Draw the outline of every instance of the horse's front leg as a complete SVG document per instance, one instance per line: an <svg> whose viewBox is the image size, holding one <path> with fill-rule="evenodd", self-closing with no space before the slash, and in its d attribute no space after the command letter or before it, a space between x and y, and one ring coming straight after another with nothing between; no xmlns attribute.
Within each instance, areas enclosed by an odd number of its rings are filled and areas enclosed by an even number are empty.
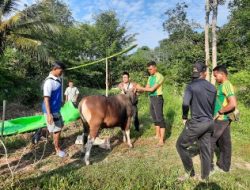
<svg viewBox="0 0 250 190"><path fill-rule="evenodd" d="M133 146L131 142L130 135L130 129L131 121L131 117L129 117L126 124L125 131L126 136L127 140L127 143L130 148L134 147Z"/></svg>
<svg viewBox="0 0 250 190"><path fill-rule="evenodd" d="M122 130L123 137L123 141L125 144L126 140L126 134L125 130Z"/></svg>

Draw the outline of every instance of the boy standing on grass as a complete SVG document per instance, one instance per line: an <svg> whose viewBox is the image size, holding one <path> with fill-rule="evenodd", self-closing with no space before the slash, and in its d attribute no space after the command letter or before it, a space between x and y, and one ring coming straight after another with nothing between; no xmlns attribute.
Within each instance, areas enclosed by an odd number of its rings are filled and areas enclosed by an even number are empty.
<svg viewBox="0 0 250 190"><path fill-rule="evenodd" d="M226 67L221 65L214 68L213 71L216 82L219 84L217 94L215 109L215 121L214 132L212 136L211 147L211 170L214 170L214 166L213 161L214 150L216 146L216 142L218 145L220 154L219 159L216 164L217 166L225 172L227 172L230 170L231 160L231 146L230 124L231 122L227 114L235 109L237 105L237 101L235 96L234 89L227 77L228 73Z"/></svg>
<svg viewBox="0 0 250 190"><path fill-rule="evenodd" d="M79 91L77 87L75 87L73 81L69 81L68 86L65 91L65 100L67 101L71 101L76 108L77 106L77 100L79 93Z"/></svg>
<svg viewBox="0 0 250 190"><path fill-rule="evenodd" d="M164 145L165 131L165 124L163 112L164 99L163 98L163 87L164 77L157 70L156 62L152 61L147 64L149 75L150 73L146 87L142 87L139 85L136 86L136 89L140 91L149 92L150 102L150 111L156 130L156 138L159 139L157 146L162 146Z"/></svg>
<svg viewBox="0 0 250 190"><path fill-rule="evenodd" d="M184 96L182 108L183 114L182 119L185 126L176 143L176 147L181 159L186 172L185 176L179 177L179 180L182 181L195 176L195 173L192 158L189 149L196 141L199 145L200 156L201 162L201 179L208 179L210 171L210 163L211 157L210 153L211 137L213 130L214 123L213 120L213 116L216 94L216 89L212 84L205 80L206 76L206 66L203 62L197 61L193 68L193 80L187 87ZM189 108L191 111L191 119L188 120L188 116Z"/></svg>
<svg viewBox="0 0 250 190"><path fill-rule="evenodd" d="M55 145L56 154L60 157L65 157L65 152L61 150L60 145L59 147L59 142L61 131L64 125L60 112L62 100L61 101L62 93L62 84L61 79L60 77L65 69L64 63L57 61L52 65L52 67L51 71L49 75L45 80L43 87L43 95L44 99L42 107L43 112L45 116L48 132L53 133L54 147Z"/></svg>

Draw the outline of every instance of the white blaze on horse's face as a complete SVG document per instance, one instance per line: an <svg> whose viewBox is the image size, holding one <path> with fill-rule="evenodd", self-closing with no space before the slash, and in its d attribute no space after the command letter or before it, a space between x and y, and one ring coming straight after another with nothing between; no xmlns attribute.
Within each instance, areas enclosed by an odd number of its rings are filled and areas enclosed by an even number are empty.
<svg viewBox="0 0 250 190"><path fill-rule="evenodd" d="M84 100L81 106L83 106L81 108L82 114L87 122L89 123L91 119L91 113L88 107L87 108L86 100Z"/></svg>

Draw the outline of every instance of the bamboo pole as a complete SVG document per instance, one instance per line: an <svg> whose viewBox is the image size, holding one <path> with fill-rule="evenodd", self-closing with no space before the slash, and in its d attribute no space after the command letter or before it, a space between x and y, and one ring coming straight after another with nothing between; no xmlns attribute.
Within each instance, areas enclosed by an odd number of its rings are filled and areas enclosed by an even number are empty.
<svg viewBox="0 0 250 190"><path fill-rule="evenodd" d="M103 58L99 60L93 62L81 64L81 65L73 67L66 69L67 70L73 70L79 68L85 67L88 66L101 62L106 61L104 60L109 59L123 54L135 48L137 45L134 45L118 53L112 55L105 58Z"/></svg>
<svg viewBox="0 0 250 190"><path fill-rule="evenodd" d="M106 58L106 97L108 97L108 89L109 85L108 84L108 58Z"/></svg>

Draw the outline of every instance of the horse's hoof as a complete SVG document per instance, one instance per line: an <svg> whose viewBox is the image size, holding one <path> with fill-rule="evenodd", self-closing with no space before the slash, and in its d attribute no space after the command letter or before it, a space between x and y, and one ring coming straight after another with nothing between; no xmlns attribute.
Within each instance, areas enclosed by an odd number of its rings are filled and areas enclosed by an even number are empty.
<svg viewBox="0 0 250 190"><path fill-rule="evenodd" d="M86 166L89 166L90 165L90 161L85 161Z"/></svg>
<svg viewBox="0 0 250 190"><path fill-rule="evenodd" d="M111 146L109 144L106 149L109 150L111 150Z"/></svg>
<svg viewBox="0 0 250 190"><path fill-rule="evenodd" d="M132 144L128 144L129 148L133 148L133 145Z"/></svg>

